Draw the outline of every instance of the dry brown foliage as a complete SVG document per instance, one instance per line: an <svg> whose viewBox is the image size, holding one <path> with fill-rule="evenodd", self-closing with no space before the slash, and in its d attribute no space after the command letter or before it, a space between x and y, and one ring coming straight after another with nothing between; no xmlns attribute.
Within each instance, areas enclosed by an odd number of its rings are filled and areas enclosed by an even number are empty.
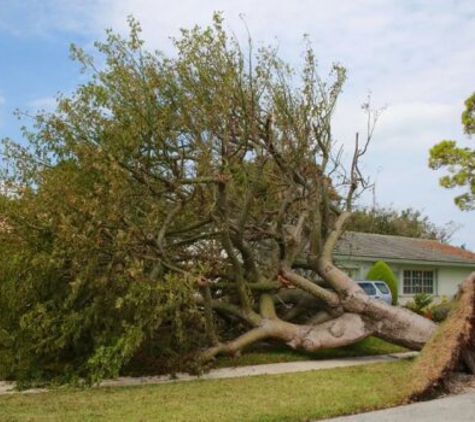
<svg viewBox="0 0 475 422"><path fill-rule="evenodd" d="M452 378L463 368L475 374L475 273L472 273L459 287L458 297L456 306L449 316L448 320L440 326L436 333L423 349L415 364L411 373L411 383L408 401L414 401L431 399L449 390Z"/></svg>

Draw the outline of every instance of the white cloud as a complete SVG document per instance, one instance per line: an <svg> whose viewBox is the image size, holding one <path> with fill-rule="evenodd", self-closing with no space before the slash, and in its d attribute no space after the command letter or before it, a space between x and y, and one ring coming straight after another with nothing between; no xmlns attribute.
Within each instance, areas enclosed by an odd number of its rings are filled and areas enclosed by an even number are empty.
<svg viewBox="0 0 475 422"><path fill-rule="evenodd" d="M389 106L382 117L378 129L378 137L384 141L377 147L391 148L418 149L423 148L426 150L437 141L452 136L454 131L454 122L457 122L461 111L457 105L413 101L415 102L399 103Z"/></svg>
<svg viewBox="0 0 475 422"><path fill-rule="evenodd" d="M356 131L364 133L365 119L359 108L371 88L375 106L388 105L376 130L373 145L366 159L366 172L375 176L380 168L378 191L381 202L425 207L430 216L440 220L465 219L452 204L452 193L438 187L438 175L427 168L428 147L444 138L464 139L459 122L464 100L475 90L473 71L475 64L475 3L471 0L446 1L438 0L413 2L392 0L342 0L331 2L324 0L242 0L238 2L231 0L120 0L26 0L22 2L0 2L0 28L24 34L65 32L69 34L81 33L89 41L98 38L104 28L111 27L123 33L127 31L126 16L132 14L141 22L148 47L171 51L169 36L178 35L178 28L209 24L214 10L224 11L227 25L241 37L246 30L239 16L242 12L254 39L273 43L277 37L281 55L292 62L300 60L302 34L307 33L314 44L317 56L324 71L334 61L340 61L349 68L349 77L335 117L335 136L346 144L351 145ZM30 106L52 106L52 99L37 99ZM466 225L466 231L475 232L475 221ZM12 16L20 17L21 25L17 25Z"/></svg>
<svg viewBox="0 0 475 422"><path fill-rule="evenodd" d="M56 105L56 99L53 97L41 97L43 98L39 98L29 101L27 104L28 107L33 109L36 110L41 110L50 111L54 109Z"/></svg>

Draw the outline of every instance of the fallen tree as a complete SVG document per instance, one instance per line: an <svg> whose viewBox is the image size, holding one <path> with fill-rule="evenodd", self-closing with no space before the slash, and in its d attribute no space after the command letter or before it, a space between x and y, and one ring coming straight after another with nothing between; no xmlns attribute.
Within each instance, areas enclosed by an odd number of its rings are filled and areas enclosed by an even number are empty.
<svg viewBox="0 0 475 422"><path fill-rule="evenodd" d="M346 76L341 65L334 65L327 81L318 77L313 50L308 46L300 74L278 58L275 49L261 47L255 53L251 41L246 52L223 30L221 17L217 15L211 28L186 30L173 42L178 52L172 58L144 51L137 22L131 21L131 36L126 40L110 32L107 42L96 45L105 56L105 66L101 70L85 52L73 47L73 55L91 74L90 81L80 86L72 96L59 98L56 112L35 115L35 129L26 133L27 146L6 140L4 152L10 166L2 181L11 193L0 201L5 229L1 230L0 319L0 349L4 374L15 377L52 376L65 373L94 379L117 374L123 364L150 338L171 336L178 353L200 352L194 357L202 363L221 353L235 353L257 341L271 338L308 351L343 346L372 335L419 351L435 332L434 323L403 308L389 306L367 296L358 285L333 263L332 250L351 216L355 199L368 186L358 167L371 139L377 117L367 105L368 131L363 141L356 135L353 155L347 160L332 138L331 119Z"/></svg>

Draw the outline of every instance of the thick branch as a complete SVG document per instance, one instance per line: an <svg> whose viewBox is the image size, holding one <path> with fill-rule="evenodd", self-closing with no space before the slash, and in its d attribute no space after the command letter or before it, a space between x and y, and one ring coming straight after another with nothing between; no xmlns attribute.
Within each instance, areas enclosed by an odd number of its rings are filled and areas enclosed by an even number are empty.
<svg viewBox="0 0 475 422"><path fill-rule="evenodd" d="M351 216L351 212L345 211L338 217L335 223L333 230L329 234L324 244L323 251L321 256L325 259L331 261L332 259L332 254L338 240L343 233L345 224Z"/></svg>
<svg viewBox="0 0 475 422"><path fill-rule="evenodd" d="M208 349L202 354L201 358L204 362L209 361L213 359L219 354L226 354L231 355L236 353L243 348L252 344L260 340L263 340L269 337L270 335L269 331L264 327L258 327L244 334L232 341L227 343L222 344Z"/></svg>
<svg viewBox="0 0 475 422"><path fill-rule="evenodd" d="M202 360L210 360L220 353L228 354L232 354L249 345L263 339L272 338L284 341L290 346L308 351L315 351L323 348L338 347L351 344L372 334L372 329L361 316L354 314L345 314L338 318L319 325L299 325L293 324L276 319L265 319L260 326L246 333L234 340L228 343L213 347L204 352L202 356Z"/></svg>
<svg viewBox="0 0 475 422"><path fill-rule="evenodd" d="M265 293L260 295L259 307L261 316L264 318L276 318L276 312L273 297L269 294Z"/></svg>
<svg viewBox="0 0 475 422"><path fill-rule="evenodd" d="M248 311L251 309L251 299L248 293L243 275L243 268L241 263L235 253L232 242L231 237L229 215L229 206L227 197L226 184L219 184L217 192L218 198L219 216L223 227L222 242L222 246L226 252L236 274L235 279L236 279L237 287L242 306Z"/></svg>
<svg viewBox="0 0 475 422"><path fill-rule="evenodd" d="M205 323L205 327L206 333L209 343L214 345L218 343L218 338L216 332L213 316L212 310L213 308L212 303L213 301L210 288L208 283L200 288L203 298L204 311Z"/></svg>
<svg viewBox="0 0 475 422"><path fill-rule="evenodd" d="M325 348L341 347L356 342L369 336L373 333L372 329L361 316L356 314L346 313L338 318L318 325L304 326L296 326L295 335L288 344L294 348L301 348L307 351L314 351Z"/></svg>
<svg viewBox="0 0 475 422"><path fill-rule="evenodd" d="M244 310L235 305L221 300L213 299L210 303L211 307L215 310L219 312L232 315L238 318L251 326L257 326L261 323L262 319L258 314L251 310ZM198 304L204 304L204 301L202 297L198 297L195 299Z"/></svg>
<svg viewBox="0 0 475 422"><path fill-rule="evenodd" d="M247 286L249 290L258 292L261 291L268 291L277 290L282 287L277 281L269 280L262 280L255 283L249 283ZM237 287L236 283L228 282L217 282L212 284L211 288L216 289L236 289Z"/></svg>
<svg viewBox="0 0 475 422"><path fill-rule="evenodd" d="M318 285L310 281L289 269L283 268L281 272L281 276L295 286L321 300L326 303L329 307L336 308L340 307L340 300L337 294Z"/></svg>

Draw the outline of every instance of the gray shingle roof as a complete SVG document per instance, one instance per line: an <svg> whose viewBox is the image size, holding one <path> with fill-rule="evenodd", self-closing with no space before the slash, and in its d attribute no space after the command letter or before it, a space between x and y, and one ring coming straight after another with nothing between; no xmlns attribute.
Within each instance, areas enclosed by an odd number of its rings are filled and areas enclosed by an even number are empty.
<svg viewBox="0 0 475 422"><path fill-rule="evenodd" d="M334 251L335 258L368 258L404 261L439 262L443 263L464 264L464 265L471 264L475 265L475 253L468 251L432 240L411 238L407 237L351 232L346 232L339 241Z"/></svg>

